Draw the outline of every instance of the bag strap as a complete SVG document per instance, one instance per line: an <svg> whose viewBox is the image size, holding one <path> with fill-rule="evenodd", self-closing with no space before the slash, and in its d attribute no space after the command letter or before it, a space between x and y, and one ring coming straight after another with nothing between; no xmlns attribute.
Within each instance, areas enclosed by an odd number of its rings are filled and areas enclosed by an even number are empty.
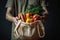
<svg viewBox="0 0 60 40"><path fill-rule="evenodd" d="M18 32L17 29L18 29L20 24L21 24L21 20L18 20L18 22L14 30L14 33L16 34L14 34L16 38L19 38L20 37Z"/></svg>
<svg viewBox="0 0 60 40"><path fill-rule="evenodd" d="M39 37L42 38L45 36L45 32L44 27L41 21L39 20L38 22L37 29ZM40 33L40 27L43 33L42 37Z"/></svg>

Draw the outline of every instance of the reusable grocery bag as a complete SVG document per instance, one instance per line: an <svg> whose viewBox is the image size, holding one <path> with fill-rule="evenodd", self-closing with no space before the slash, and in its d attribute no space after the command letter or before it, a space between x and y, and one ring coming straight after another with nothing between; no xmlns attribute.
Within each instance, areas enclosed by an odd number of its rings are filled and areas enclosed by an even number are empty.
<svg viewBox="0 0 60 40"><path fill-rule="evenodd" d="M45 36L45 32L44 27L41 21L41 20L36 21L31 23L26 23L20 20L19 20L17 25L16 26L14 30L14 34L16 38L19 38L25 40L36 40Z"/></svg>

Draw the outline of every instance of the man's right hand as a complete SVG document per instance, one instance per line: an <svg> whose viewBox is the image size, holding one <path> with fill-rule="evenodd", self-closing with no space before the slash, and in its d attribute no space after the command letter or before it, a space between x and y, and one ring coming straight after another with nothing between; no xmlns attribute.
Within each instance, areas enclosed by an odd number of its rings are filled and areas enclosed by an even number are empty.
<svg viewBox="0 0 60 40"><path fill-rule="evenodd" d="M25 19L23 14L21 13L19 13L17 17L13 17L13 22L16 26L18 22L18 20L21 20L25 22Z"/></svg>
<svg viewBox="0 0 60 40"><path fill-rule="evenodd" d="M13 22L16 26L18 22L18 17L13 17Z"/></svg>
<svg viewBox="0 0 60 40"><path fill-rule="evenodd" d="M24 15L21 13L18 14L18 19L20 19L25 22L25 15Z"/></svg>

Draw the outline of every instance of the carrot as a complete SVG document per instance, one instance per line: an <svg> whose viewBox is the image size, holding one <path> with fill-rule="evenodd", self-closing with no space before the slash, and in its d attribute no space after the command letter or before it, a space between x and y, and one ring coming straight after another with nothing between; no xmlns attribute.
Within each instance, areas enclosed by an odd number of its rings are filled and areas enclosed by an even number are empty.
<svg viewBox="0 0 60 40"><path fill-rule="evenodd" d="M25 17L22 13L21 16L21 20L25 22Z"/></svg>

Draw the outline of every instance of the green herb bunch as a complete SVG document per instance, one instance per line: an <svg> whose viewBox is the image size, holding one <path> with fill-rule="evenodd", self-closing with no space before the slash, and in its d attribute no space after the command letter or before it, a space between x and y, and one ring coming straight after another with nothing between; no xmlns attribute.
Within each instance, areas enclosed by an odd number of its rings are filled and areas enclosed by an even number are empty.
<svg viewBox="0 0 60 40"><path fill-rule="evenodd" d="M26 8L25 14L29 12L30 13L35 14L36 13L40 14L40 13L45 11L43 10L41 5L30 5L30 6L27 10Z"/></svg>

